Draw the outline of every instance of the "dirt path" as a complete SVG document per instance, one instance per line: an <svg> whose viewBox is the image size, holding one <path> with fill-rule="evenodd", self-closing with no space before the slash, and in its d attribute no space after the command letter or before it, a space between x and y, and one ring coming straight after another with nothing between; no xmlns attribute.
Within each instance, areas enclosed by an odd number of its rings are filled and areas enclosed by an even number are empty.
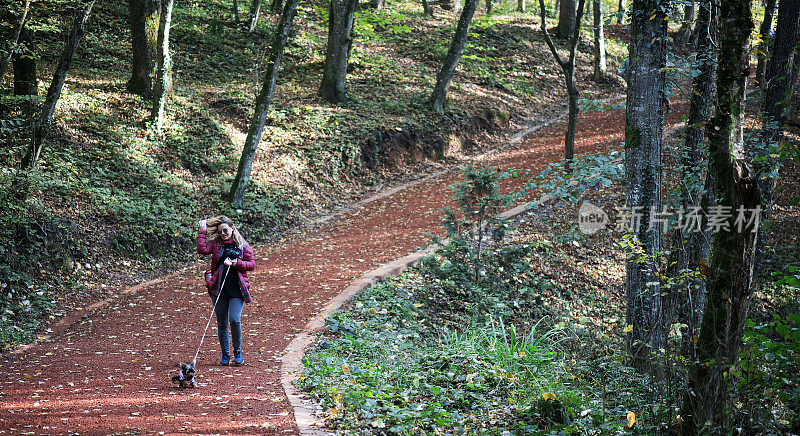
<svg viewBox="0 0 800 436"><path fill-rule="evenodd" d="M198 359L199 389L177 390L168 380L176 372L175 363L191 359L211 308L200 279L201 267L121 297L81 318L57 335L18 354L0 355L0 434L200 434L217 433L256 434L297 433L297 428L279 380L280 359L291 338L328 300L364 272L406 254L428 242L425 232L439 232L440 208L448 202L449 186L459 175L455 171L370 203L278 246L255 247L257 267L252 276L254 302L245 308L242 319L245 365L240 367L220 367L216 327L211 327ZM562 159L563 124L541 130L533 137L483 159L479 164L513 168L531 168L536 174L549 163ZM599 150L609 143L623 140L624 112L580 116L576 153ZM516 178L504 181L505 190L522 182Z"/></svg>

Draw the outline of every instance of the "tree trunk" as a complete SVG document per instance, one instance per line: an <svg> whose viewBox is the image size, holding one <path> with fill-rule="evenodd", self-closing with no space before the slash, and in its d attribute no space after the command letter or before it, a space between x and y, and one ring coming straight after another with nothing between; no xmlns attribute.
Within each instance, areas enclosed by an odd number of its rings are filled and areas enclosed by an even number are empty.
<svg viewBox="0 0 800 436"><path fill-rule="evenodd" d="M19 40L20 44L25 49L21 52L15 53L13 57L13 81L14 95L38 95L37 62L32 49L33 45L33 30L25 28L21 33Z"/></svg>
<svg viewBox="0 0 800 436"><path fill-rule="evenodd" d="M762 88L766 67L766 62L770 49L772 39L771 35L772 31L772 22L776 7L776 0L766 0L764 14L764 18L761 24L759 33L761 40L756 51L757 55L757 65L755 77L755 87Z"/></svg>
<svg viewBox="0 0 800 436"><path fill-rule="evenodd" d="M795 48L795 52L793 58L792 72L790 76L791 82L790 88L792 96L796 93L800 92L800 88L797 87L798 81L798 76L800 73L800 38ZM790 112L789 119L793 119L796 114L796 108L792 106L790 101L789 108Z"/></svg>
<svg viewBox="0 0 800 436"><path fill-rule="evenodd" d="M248 28L248 32L253 33L257 25L258 20L262 3L262 0L253 0L251 6L251 11L250 22ZM281 0L275 0L275 3L277 3Z"/></svg>
<svg viewBox="0 0 800 436"><path fill-rule="evenodd" d="M240 19L239 7L238 0L233 0L232 8L234 21L238 24L241 20Z"/></svg>
<svg viewBox="0 0 800 436"><path fill-rule="evenodd" d="M575 131L577 122L578 108L578 99L579 95L575 79L575 63L577 47L580 37L580 26L585 4L585 0L579 0L576 12L576 24L573 28L573 34L570 41L570 52L568 60L563 60L559 54L546 28L546 13L543 0L539 0L541 24L541 29L550 50L564 75L565 85L568 95L569 104L568 123L567 130L565 136L565 167L568 172L571 172L572 161L574 154Z"/></svg>
<svg viewBox="0 0 800 436"><path fill-rule="evenodd" d="M12 38L8 42L5 48L6 52L0 62L0 83L4 77L6 69L13 56L13 55L17 48L21 32L24 27L25 23L30 7L31 0L26 0L22 15L21 16L18 23L15 28ZM10 16L10 12L7 12Z"/></svg>
<svg viewBox="0 0 800 436"><path fill-rule="evenodd" d="M492 0L485 0L486 11L486 15L487 15L491 14L492 10Z"/></svg>
<svg viewBox="0 0 800 436"><path fill-rule="evenodd" d="M433 16L433 12L429 2L428 0L422 0L423 11L425 15L432 16Z"/></svg>
<svg viewBox="0 0 800 436"><path fill-rule="evenodd" d="M604 24L602 6L602 0L593 0L593 13L594 35L594 80L599 82L603 80L607 70L606 55L604 32Z"/></svg>
<svg viewBox="0 0 800 436"><path fill-rule="evenodd" d="M716 77L717 57L715 47L717 47L718 8L709 0L700 0L697 24L695 28L698 44L697 61L699 73L693 80L692 92L682 155L682 171L681 180L687 181L683 186L680 201L682 209L687 212L695 208L701 208L704 217L708 212L708 206L714 203L714 198L712 181L707 171L707 158L703 150L705 135L705 127L710 117L710 111ZM689 327L685 348L686 354L693 358L695 354L694 345L690 339L698 334L705 304L705 277L690 276L677 281L670 291L671 306L685 308L676 314L678 319ZM684 271L698 271L701 259L705 260L710 249L709 241L712 235L705 229L706 223L704 219L701 223L701 232L694 228L674 229L671 254L669 265L669 276L674 279ZM691 184L705 179L704 187ZM674 313L674 309L667 312Z"/></svg>
<svg viewBox="0 0 800 436"><path fill-rule="evenodd" d="M618 2L617 19L617 24L621 24L623 23L626 12L627 6L627 0L619 0Z"/></svg>
<svg viewBox="0 0 800 436"><path fill-rule="evenodd" d="M169 49L169 37L174 0L164 0L162 4L161 18L159 26L158 37L158 46L156 76L157 81L154 91L153 106L151 114L151 119L153 120L156 133L160 135L162 131L164 114L167 102L171 93L171 55Z"/></svg>
<svg viewBox="0 0 800 436"><path fill-rule="evenodd" d="M354 14L358 4L358 0L330 0L329 24L326 57L320 93L323 100L333 103L341 102L347 100L346 78L349 56L353 40Z"/></svg>
<svg viewBox="0 0 800 436"><path fill-rule="evenodd" d="M158 47L158 34L161 0L129 0L129 18L132 54L131 77L126 85L128 91L146 98L151 98L153 90L153 76L155 64L155 59Z"/></svg>
<svg viewBox="0 0 800 436"><path fill-rule="evenodd" d="M625 150L625 163L627 187L626 200L626 210L641 214L641 225L632 229L634 240L641 250L630 254L626 264L627 323L633 327L627 341L633 365L637 369L655 374L662 372L664 334L662 299L658 269L661 235L661 224L652 221L651 211L657 213L661 211L661 155L664 116L661 101L661 91L664 87L662 70L665 66L666 51L663 43L666 39L665 0L634 0L631 18L631 34L629 74L626 115Z"/></svg>
<svg viewBox="0 0 800 436"><path fill-rule="evenodd" d="M428 102L435 112L441 113L444 107L444 103L448 89L467 42L470 25L477 6L477 0L467 0L461 13L454 37L444 62L437 76L436 84Z"/></svg>
<svg viewBox="0 0 800 436"><path fill-rule="evenodd" d="M555 34L558 38L565 39L571 37L576 26L577 4L576 0L561 0L560 4L558 24L555 30Z"/></svg>
<svg viewBox="0 0 800 436"><path fill-rule="evenodd" d="M526 0L517 0L517 12L519 12L524 13L526 10L527 9Z"/></svg>
<svg viewBox="0 0 800 436"><path fill-rule="evenodd" d="M762 197L762 201L769 209L772 204L772 193L775 182L774 174L777 170L777 163L776 159L778 143L782 138L782 130L789 118L792 83L792 57L797 45L798 23L800 16L800 1L781 1L778 10L777 25L770 58L767 64L765 79L766 90L763 97L763 106L764 118L761 135L764 144L773 148L773 152L765 152L765 158L755 163L756 173Z"/></svg>
<svg viewBox="0 0 800 436"><path fill-rule="evenodd" d="M726 371L734 364L741 339L754 282L757 233L753 227L738 229L732 227L714 232L706 305L697 350L697 357L690 369L687 390L681 412L683 419L682 434L695 435L702 429L711 433L723 430L726 394ZM751 211L762 206L757 184L735 147L736 121L744 109L741 98L748 72L748 41L753 25L751 13L751 0L727 0L720 3L720 49L717 84L717 109L708 129L710 158L710 167L718 197L717 205L735 212L741 208Z"/></svg>
<svg viewBox="0 0 800 436"><path fill-rule="evenodd" d="M262 87L256 99L255 110L250 125L235 179L228 196L228 201L238 208L242 205L251 173L252 165L266 121L268 111L279 74L282 57L290 35L293 21L295 17L299 0L289 0L286 5L279 21L272 44L270 60Z"/></svg>
<svg viewBox="0 0 800 436"><path fill-rule="evenodd" d="M689 45L692 40L692 27L695 17L695 1L692 1L684 6L684 15L681 26L677 32L675 39L679 44L685 45Z"/></svg>
<svg viewBox="0 0 800 436"><path fill-rule="evenodd" d="M34 169L40 157L45 137L51 125L56 104L59 98L68 72L84 33L84 29L95 1L91 0L76 18L66 44L63 50L47 93L39 118L36 123L32 140L21 163L22 172L26 173ZM16 191L23 202L27 195L27 174L23 175L24 190Z"/></svg>

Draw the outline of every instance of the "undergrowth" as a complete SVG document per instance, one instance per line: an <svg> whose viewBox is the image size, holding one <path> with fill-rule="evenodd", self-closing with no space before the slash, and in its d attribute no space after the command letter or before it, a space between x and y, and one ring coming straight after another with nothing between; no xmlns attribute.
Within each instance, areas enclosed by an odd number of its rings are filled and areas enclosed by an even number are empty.
<svg viewBox="0 0 800 436"><path fill-rule="evenodd" d="M353 302L327 320L327 334L306 356L301 386L324 405L328 427L340 429L395 434L547 434L551 432L610 434L630 430L640 418L639 429L654 428L656 409L648 403L650 386L623 363L621 354L613 352L614 340L587 330L545 306L541 298L549 286L530 269L530 256L548 256L546 245L514 243L504 238L510 224L494 217L507 198L497 193L498 171L491 169L465 169L465 180L454 187L458 211L446 211L444 222L449 240L418 268L362 292Z"/></svg>

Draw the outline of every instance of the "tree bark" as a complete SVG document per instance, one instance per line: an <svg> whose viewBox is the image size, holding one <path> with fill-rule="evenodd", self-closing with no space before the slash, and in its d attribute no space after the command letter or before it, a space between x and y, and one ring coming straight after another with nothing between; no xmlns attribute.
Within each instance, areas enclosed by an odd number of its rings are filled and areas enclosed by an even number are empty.
<svg viewBox="0 0 800 436"><path fill-rule="evenodd" d="M248 134L239 163L236 176L228 196L228 201L238 208L242 205L251 174L252 164L259 144L278 77L283 54L289 38L293 21L295 17L299 0L289 0L286 4L277 27L273 40L271 50L271 55L262 87L255 101L255 111L249 127Z"/></svg>
<svg viewBox="0 0 800 436"><path fill-rule="evenodd" d="M716 76L717 57L715 48L717 44L718 8L709 0L701 0L696 28L698 52L696 58L699 73L693 80L692 92L682 155L682 171L681 180L685 181L680 199L681 207L687 212L694 208L700 208L706 217L709 205L714 204L713 181L707 171L707 158L704 153L705 129L709 120ZM694 344L690 339L698 334L705 304L705 294L706 286L705 277L692 276L677 281L670 291L672 306L685 308L676 314L681 323L686 324L689 329L685 346L686 355L695 358ZM676 229L673 233L671 255L669 265L669 276L675 278L685 271L699 271L701 261L707 258L710 248L709 242L712 236L705 228L706 220L701 223L703 230L689 229ZM691 185L704 179L704 186Z"/></svg>
<svg viewBox="0 0 800 436"><path fill-rule="evenodd" d="M467 0L460 16L456 31L444 62L437 76L436 84L432 93L428 101L433 110L439 113L443 111L446 95L457 66L463 54L467 41L470 25L477 6L477 0Z"/></svg>
<svg viewBox="0 0 800 436"><path fill-rule="evenodd" d="M233 0L232 9L233 14L234 22L238 24L241 20L240 19L239 7L238 0Z"/></svg>
<svg viewBox="0 0 800 436"><path fill-rule="evenodd" d="M527 9L526 0L517 0L517 12L519 12L524 13L526 10Z"/></svg>
<svg viewBox="0 0 800 436"><path fill-rule="evenodd" d="M759 33L761 40L756 51L757 55L757 65L755 77L755 86L758 88L763 88L762 85L766 69L766 62L770 49L772 39L771 35L772 31L772 22L776 7L776 0L766 0L764 14L764 18L761 24Z"/></svg>
<svg viewBox="0 0 800 436"><path fill-rule="evenodd" d="M127 91L149 99L152 95L154 82L153 77L155 65L155 59L158 47L158 34L161 0L129 0L129 22L130 26L132 55L131 76L127 84Z"/></svg>
<svg viewBox="0 0 800 436"><path fill-rule="evenodd" d="M156 77L157 81L154 91L153 105L151 116L157 134L161 135L166 105L171 93L171 56L169 48L169 37L174 0L164 0L162 4L161 17L158 34L158 47L156 71Z"/></svg>
<svg viewBox="0 0 800 436"><path fill-rule="evenodd" d="M485 0L486 11L486 15L488 15L492 13L492 6L493 8L492 0Z"/></svg>
<svg viewBox="0 0 800 436"><path fill-rule="evenodd" d="M541 28L547 44L557 63L562 70L564 77L569 103L568 124L565 136L565 168L570 173L574 152L575 132L577 123L578 107L578 99L579 95L575 79L575 63L577 47L580 37L580 26L585 4L585 0L578 0L576 15L576 23L573 29L573 33L570 43L570 48L569 57L566 61L561 58L552 39L547 31L546 24L546 13L543 0L539 0L541 24Z"/></svg>
<svg viewBox="0 0 800 436"><path fill-rule="evenodd" d="M652 214L661 212L661 155L664 116L661 101L661 91L664 87L662 70L665 65L666 18L663 12L666 8L665 0L634 0L631 18L631 30L630 59L626 114L625 151L625 164L627 185L626 210L641 214L641 226L632 229L634 240L641 250L629 256L626 265L627 324L633 327L627 340L633 367L657 375L662 371L664 340L661 282L657 273L661 238L661 225L657 222L651 222Z"/></svg>
<svg viewBox="0 0 800 436"><path fill-rule="evenodd" d="M34 169L40 157L45 137L51 125L56 104L61 94L66 77L79 45L83 38L85 26L90 15L95 0L91 0L76 18L66 44L63 50L47 93L39 118L36 123L32 140L21 163L21 168L25 174ZM26 179L24 183L24 190L18 192L22 200L27 197L27 176L22 176Z"/></svg>
<svg viewBox="0 0 800 436"><path fill-rule="evenodd" d="M258 20L262 3L262 0L253 0L251 6L251 13L250 20L248 28L248 32L253 33L257 25ZM279 2L279 0L275 0L275 3Z"/></svg>
<svg viewBox="0 0 800 436"><path fill-rule="evenodd" d="M26 0L22 15L21 16L18 23L15 28L12 38L8 42L7 46L4 48L7 52L0 61L0 83L5 75L6 69L13 56L13 55L17 48L21 32L24 27L30 7L31 0Z"/></svg>
<svg viewBox="0 0 800 436"><path fill-rule="evenodd" d="M594 80L599 82L603 80L607 71L606 54L604 32L604 25L602 5L602 0L593 0L594 47Z"/></svg>
<svg viewBox="0 0 800 436"><path fill-rule="evenodd" d="M574 32L574 28L576 27L577 5L576 0L561 0L559 10L559 17L558 24L555 30L555 34L558 38L565 39L569 38Z"/></svg>
<svg viewBox="0 0 800 436"><path fill-rule="evenodd" d="M333 104L347 100L346 78L349 56L353 40L354 14L358 4L358 0L330 0L329 24L326 57L320 93L323 100Z"/></svg>
<svg viewBox="0 0 800 436"><path fill-rule="evenodd" d="M725 403L727 392L725 372L734 364L739 346L756 275L755 264L757 237L758 233L753 226L738 230L732 226L728 229L720 229L714 233L707 294L707 302L697 348L697 358L690 368L687 390L681 412L683 418L682 435L696 435L701 429L713 433L724 428ZM716 112L711 121L709 130L710 167L718 197L717 205L735 212L740 208L751 210L762 206L758 186L746 163L736 149L736 121L743 111L742 96L748 72L748 41L752 29L751 0L727 0L720 3L720 48L718 72Z"/></svg>
<svg viewBox="0 0 800 436"><path fill-rule="evenodd" d="M692 1L684 6L684 15L681 26L676 34L675 40L680 44L685 45L689 45L692 40L693 33L692 31L692 27L695 17L695 1Z"/></svg>
<svg viewBox="0 0 800 436"><path fill-rule="evenodd" d="M617 19L617 24L621 24L623 23L626 12L627 6L627 0L619 0L618 2Z"/></svg>

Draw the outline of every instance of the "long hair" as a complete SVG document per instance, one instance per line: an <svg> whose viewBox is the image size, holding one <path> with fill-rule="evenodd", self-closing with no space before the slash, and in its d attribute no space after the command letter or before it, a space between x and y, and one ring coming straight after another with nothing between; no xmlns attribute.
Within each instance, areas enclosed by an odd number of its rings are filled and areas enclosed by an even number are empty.
<svg viewBox="0 0 800 436"><path fill-rule="evenodd" d="M211 218L206 221L208 232L208 238L212 240L216 239L222 242L222 239L219 233L218 228L220 224L226 224L232 229L232 238L241 250L243 250L246 242L236 227L231 219L224 215Z"/></svg>

